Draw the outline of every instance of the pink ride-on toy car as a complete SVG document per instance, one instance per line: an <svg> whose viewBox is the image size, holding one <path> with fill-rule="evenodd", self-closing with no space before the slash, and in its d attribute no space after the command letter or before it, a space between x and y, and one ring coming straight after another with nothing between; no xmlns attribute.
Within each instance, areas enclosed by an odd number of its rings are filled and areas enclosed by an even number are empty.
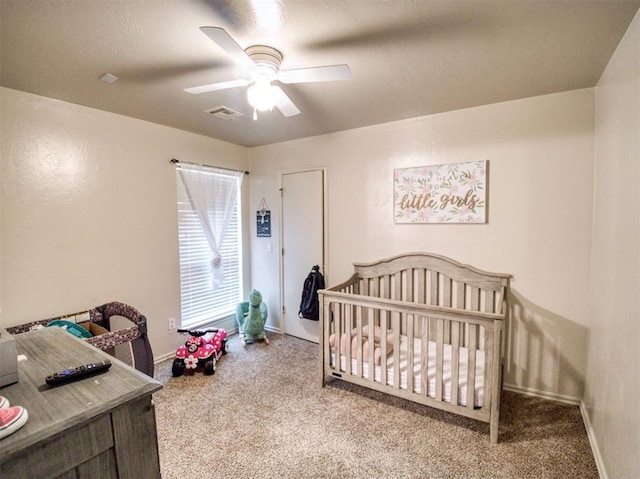
<svg viewBox="0 0 640 479"><path fill-rule="evenodd" d="M177 377L181 376L186 372L191 373L202 370L205 375L211 375L215 373L216 365L221 356L228 352L228 345L227 332L223 329L192 330L184 329L176 330L181 333L189 334L189 338L185 343L185 345L178 348L176 354L172 367L172 376ZM212 333L214 335L206 337Z"/></svg>

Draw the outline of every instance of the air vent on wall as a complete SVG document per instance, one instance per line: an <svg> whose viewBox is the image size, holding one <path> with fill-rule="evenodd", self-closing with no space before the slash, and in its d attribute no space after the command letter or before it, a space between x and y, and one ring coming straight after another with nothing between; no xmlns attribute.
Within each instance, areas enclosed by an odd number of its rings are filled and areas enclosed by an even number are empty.
<svg viewBox="0 0 640 479"><path fill-rule="evenodd" d="M240 117L244 116L243 114L230 108L221 105L217 107L207 110L205 112L215 117L225 120L233 120Z"/></svg>

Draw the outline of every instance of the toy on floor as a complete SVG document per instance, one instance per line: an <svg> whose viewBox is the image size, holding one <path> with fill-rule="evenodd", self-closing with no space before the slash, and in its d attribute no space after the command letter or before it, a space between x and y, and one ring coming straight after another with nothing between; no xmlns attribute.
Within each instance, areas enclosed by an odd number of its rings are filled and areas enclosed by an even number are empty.
<svg viewBox="0 0 640 479"><path fill-rule="evenodd" d="M249 301L238 303L236 310L236 317L239 328L239 334L243 345L252 342L261 340L268 344L269 342L265 334L264 327L268 316L268 312L266 304L262 302L262 296L260 292L254 289L249 293Z"/></svg>
<svg viewBox="0 0 640 479"><path fill-rule="evenodd" d="M189 338L184 345L179 347L176 352L176 356L172 366L172 376L177 377L181 376L186 372L191 374L197 371L202 371L206 375L211 375L215 373L217 363L221 356L227 354L228 350L227 330L221 329L191 330L187 329L177 329L179 333L189 334ZM211 336L206 338L207 334L215 333Z"/></svg>

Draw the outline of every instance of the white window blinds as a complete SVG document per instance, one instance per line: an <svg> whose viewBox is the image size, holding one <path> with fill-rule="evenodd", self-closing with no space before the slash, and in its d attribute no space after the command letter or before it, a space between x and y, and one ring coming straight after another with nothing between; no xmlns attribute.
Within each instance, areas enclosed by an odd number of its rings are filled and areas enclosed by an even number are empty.
<svg viewBox="0 0 640 479"><path fill-rule="evenodd" d="M235 314L236 305L242 298L242 238L239 218L240 206L240 190L243 174L239 172L200 166L180 164L177 168L177 177L181 299L181 328L195 328Z"/></svg>

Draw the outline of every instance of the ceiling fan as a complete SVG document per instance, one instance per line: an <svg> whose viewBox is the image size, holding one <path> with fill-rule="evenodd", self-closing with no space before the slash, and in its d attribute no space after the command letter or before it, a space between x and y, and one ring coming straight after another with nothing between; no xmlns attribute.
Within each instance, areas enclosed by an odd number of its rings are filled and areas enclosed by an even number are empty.
<svg viewBox="0 0 640 479"><path fill-rule="evenodd" d="M257 111L271 110L275 105L285 117L296 116L300 111L293 102L280 87L272 85L275 80L285 84L348 80L352 77L349 66L345 64L286 70L279 69L283 58L281 51L266 45L254 45L243 49L223 28L203 26L199 29L227 53L238 65L246 69L250 78L242 78L183 89L190 94L199 94L237 87L249 86L247 93L248 102L254 108L253 119L257 120Z"/></svg>

